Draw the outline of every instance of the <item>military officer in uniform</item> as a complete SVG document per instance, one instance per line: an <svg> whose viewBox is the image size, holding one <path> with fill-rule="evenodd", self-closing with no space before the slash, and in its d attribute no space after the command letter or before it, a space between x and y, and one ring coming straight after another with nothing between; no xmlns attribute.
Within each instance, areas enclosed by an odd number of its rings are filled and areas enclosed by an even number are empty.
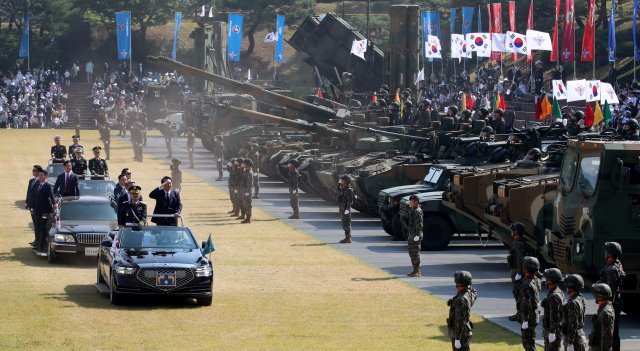
<svg viewBox="0 0 640 351"><path fill-rule="evenodd" d="M224 146L223 139L221 135L216 135L214 138L214 156L216 159L216 164L218 175L218 177L214 180L219 181L223 181L223 170L224 150Z"/></svg>
<svg viewBox="0 0 640 351"><path fill-rule="evenodd" d="M623 302L620 295L621 284L626 274L619 259L622 255L622 249L620 244L616 242L606 242L604 246L606 262L604 269L600 272L600 276L597 283L606 283L609 287L611 291L611 296L612 306L615 312L615 320L613 332L613 338L612 351L620 351L619 322L620 315L623 308Z"/></svg>
<svg viewBox="0 0 640 351"><path fill-rule="evenodd" d="M457 290L457 294L446 303L449 307L449 316L447 319L448 332L451 339L452 347L452 351L466 351L470 350L470 343L473 326L470 320L470 311L477 298L477 291L472 286L472 276L470 272L466 271L456 271L454 275L454 280Z"/></svg>
<svg viewBox="0 0 640 351"><path fill-rule="evenodd" d="M143 154L142 150L143 138L142 130L144 127L141 122L137 122L132 124L131 129L131 139L134 155L133 159L139 162L143 162Z"/></svg>
<svg viewBox="0 0 640 351"><path fill-rule="evenodd" d="M78 135L74 135L72 136L73 144L69 146L68 150L68 154L70 158L74 156L75 150L77 148L83 148L83 146L79 144L79 139L80 139Z"/></svg>
<svg viewBox="0 0 640 351"><path fill-rule="evenodd" d="M348 175L344 174L339 180L339 189L337 198L339 206L339 210L341 221L342 227L345 233L345 238L339 241L341 243L351 243L351 207L353 203L354 199L354 195L353 190L350 185L351 179Z"/></svg>
<svg viewBox="0 0 640 351"><path fill-rule="evenodd" d="M66 158L67 154L67 151L65 146L61 144L61 136L58 135L54 137L54 141L55 145L51 147L51 157L54 158L58 159L62 159Z"/></svg>
<svg viewBox="0 0 640 351"><path fill-rule="evenodd" d="M100 157L101 147L97 146L92 149L95 157L88 161L88 168L91 175L104 176L108 176L108 167L106 161Z"/></svg>
<svg viewBox="0 0 640 351"><path fill-rule="evenodd" d="M88 168L87 161L83 156L83 149L82 147L78 147L74 149L74 156L71 160L73 173L74 173L82 177L83 176L85 175Z"/></svg>
<svg viewBox="0 0 640 351"><path fill-rule="evenodd" d="M165 158L172 158L172 151L171 140L173 135L173 131L171 127L171 123L168 119L167 121L166 119L164 127L161 131L164 137L166 146L168 153L167 157Z"/></svg>
<svg viewBox="0 0 640 351"><path fill-rule="evenodd" d="M243 224L251 223L252 211L252 188L253 178L252 165L253 163L251 159L247 158L242 161L241 166L242 170L239 177L239 182L238 191L240 199L241 209L241 216L236 219L241 219Z"/></svg>
<svg viewBox="0 0 640 351"><path fill-rule="evenodd" d="M250 158L254 160L256 160L256 162L253 174L253 183L254 193L253 198L255 199L259 199L259 192L260 188L259 179L259 159L258 144L252 143L251 145Z"/></svg>
<svg viewBox="0 0 640 351"><path fill-rule="evenodd" d="M626 133L625 140L639 141L640 139L640 134L638 121L635 118L631 118L627 120L625 127Z"/></svg>
<svg viewBox="0 0 640 351"><path fill-rule="evenodd" d="M99 130L100 137L103 142L104 147L106 156L106 160L110 160L110 138L111 134L110 126L110 122L106 122L100 125Z"/></svg>
<svg viewBox="0 0 640 351"><path fill-rule="evenodd" d="M228 165L229 178L228 176L228 185L230 194L230 198L232 203L232 210L228 212L233 217L238 217L240 210L240 199L238 191L238 183L240 171L239 167L238 158L232 158Z"/></svg>
<svg viewBox="0 0 640 351"><path fill-rule="evenodd" d="M187 131L187 144L186 142L188 156L190 163L189 169L193 169L194 167L194 163L193 152L194 154L195 137L194 132L192 127L189 127Z"/></svg>
<svg viewBox="0 0 640 351"><path fill-rule="evenodd" d="M176 192L180 192L182 180L182 172L180 168L181 161L175 158L172 159L172 163L170 166L172 182L173 182L173 188Z"/></svg>
<svg viewBox="0 0 640 351"><path fill-rule="evenodd" d="M507 262L511 271L510 273L512 284L512 291L514 298L516 301L516 308L519 306L518 301L518 292L524 276L524 271L523 267L524 257L527 256L527 245L523 236L525 232L525 228L523 224L519 222L515 222L510 225L511 234L513 242L507 257ZM509 317L509 321L519 321L518 312L517 310L515 314Z"/></svg>
<svg viewBox="0 0 640 351"><path fill-rule="evenodd" d="M536 327L538 323L538 318L537 311L539 300L539 295L541 288L541 280L538 276L538 272L540 265L538 259L527 255L523 260L524 274L523 281L518 290L518 320L521 325L521 330L522 344L525 351L536 351L536 346L535 342L536 338Z"/></svg>
<svg viewBox="0 0 640 351"><path fill-rule="evenodd" d="M560 270L556 268L549 268L544 271L544 277L546 281L548 292L547 298L542 300L541 305L544 309L543 324L543 332L545 351L559 351L561 346L561 323L563 315L563 310L564 294L558 285L562 280L562 274Z"/></svg>
<svg viewBox="0 0 640 351"><path fill-rule="evenodd" d="M122 206L119 207L118 218L118 222L119 226L123 226L128 223L145 224L147 219L147 205L140 200L140 195L141 187L137 185L133 185L127 190L131 196L131 200L123 202Z"/></svg>
<svg viewBox="0 0 640 351"><path fill-rule="evenodd" d="M563 323L562 327L565 349L567 351L585 351L587 345L584 330L583 331L586 307L586 303L584 298L581 293L584 286L584 282L581 276L576 274L570 274L565 277L564 284L567 289L568 299L563 308Z"/></svg>
<svg viewBox="0 0 640 351"><path fill-rule="evenodd" d="M288 219L299 219L299 194L298 183L300 175L297 169L299 163L294 159L290 159L288 163L288 183L290 198L290 204L294 213Z"/></svg>
<svg viewBox="0 0 640 351"><path fill-rule="evenodd" d="M506 127L504 119L504 115L505 113L503 109L499 108L498 108L494 110L494 118L490 123L491 127L492 127L496 134L505 134L506 132Z"/></svg>
<svg viewBox="0 0 640 351"><path fill-rule="evenodd" d="M415 195L411 195L409 198L408 207L407 211L401 217L401 219L404 231L407 233L408 249L409 254L413 268L413 271L407 274L410 277L421 277L420 266L420 259L421 241L423 237L423 212L419 205L419 198Z"/></svg>
<svg viewBox="0 0 640 351"><path fill-rule="evenodd" d="M592 285L591 290L598 306L598 312L593 316L592 323L592 330L589 336L589 351L609 351L613 349L614 341L614 335L615 313L614 309L610 300L612 297L612 291L608 285L604 283L596 283Z"/></svg>

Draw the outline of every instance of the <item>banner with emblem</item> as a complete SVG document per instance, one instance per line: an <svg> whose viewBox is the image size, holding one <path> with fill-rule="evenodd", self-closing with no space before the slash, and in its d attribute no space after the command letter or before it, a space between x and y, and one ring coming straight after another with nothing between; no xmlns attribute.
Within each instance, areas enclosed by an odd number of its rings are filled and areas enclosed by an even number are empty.
<svg viewBox="0 0 640 351"><path fill-rule="evenodd" d="M428 35L428 39L425 43L425 53L427 58L442 58L441 53L442 48L441 47L440 41L438 37L433 35Z"/></svg>
<svg viewBox="0 0 640 351"><path fill-rule="evenodd" d="M615 0L612 0L610 12L609 26L608 41L608 62L616 62L616 33L615 14L617 9L616 5Z"/></svg>
<svg viewBox="0 0 640 351"><path fill-rule="evenodd" d="M19 53L18 57L22 58L29 57L30 41L29 43L30 31L30 20L28 14L25 16L23 24L22 37L20 42Z"/></svg>
<svg viewBox="0 0 640 351"><path fill-rule="evenodd" d="M118 57L119 60L131 60L131 12L127 11L122 12L116 12L116 26Z"/></svg>
<svg viewBox="0 0 640 351"><path fill-rule="evenodd" d="M575 33L574 4L574 0L565 0L565 9L566 13L565 18L565 23L563 32L562 49L560 55L562 59L562 62L570 62L575 60Z"/></svg>
<svg viewBox="0 0 640 351"><path fill-rule="evenodd" d="M467 46L472 52L476 52L477 56L482 57L491 57L491 41L489 33L469 33L466 37Z"/></svg>
<svg viewBox="0 0 640 351"><path fill-rule="evenodd" d="M423 42L428 41L428 36L431 35L439 37L440 35L440 19L438 11L421 11L422 34ZM424 47L424 57L427 57L429 62L433 61L433 57L427 56L427 47Z"/></svg>
<svg viewBox="0 0 640 351"><path fill-rule="evenodd" d="M595 32L595 26L594 22L595 18L595 0L590 0L588 10L588 14L584 29L582 45L581 62L592 62L595 57L595 44L594 40Z"/></svg>
<svg viewBox="0 0 640 351"><path fill-rule="evenodd" d="M640 51L638 45L637 38L637 17L639 9L639 0L634 0L634 2L632 14L632 28L634 48L634 60L636 61L640 61Z"/></svg>
<svg viewBox="0 0 640 351"><path fill-rule="evenodd" d="M604 104L605 102L609 104L619 104L619 100L617 95L613 87L610 83L606 83L602 82L600 84L600 101Z"/></svg>
<svg viewBox="0 0 640 351"><path fill-rule="evenodd" d="M276 32L275 58L275 62L285 62L283 51L284 33L285 15L277 15Z"/></svg>
<svg viewBox="0 0 640 351"><path fill-rule="evenodd" d="M530 50L549 51L553 51L553 45L549 33L539 31L531 30L527 30L526 33L527 40L527 44Z"/></svg>
<svg viewBox="0 0 640 351"><path fill-rule="evenodd" d="M228 25L229 31L228 35L227 52L227 58L229 62L239 62L242 44L242 31L243 25L244 15L236 14L228 14Z"/></svg>
<svg viewBox="0 0 640 351"><path fill-rule="evenodd" d="M588 91L587 82L585 79L579 80L567 81L567 102L580 101L586 101L588 97Z"/></svg>
<svg viewBox="0 0 640 351"><path fill-rule="evenodd" d="M172 59L176 61L177 45L177 44L179 36L181 21L181 12L176 12L175 15L175 21L174 36L172 50Z"/></svg>
<svg viewBox="0 0 640 351"><path fill-rule="evenodd" d="M587 94L587 102L599 101L601 98L601 82L598 80L588 80L587 83L587 89L588 87Z"/></svg>
<svg viewBox="0 0 640 351"><path fill-rule="evenodd" d="M462 10L462 34L464 35L472 31L472 27L474 15L474 12L475 8L473 7L463 7Z"/></svg>
<svg viewBox="0 0 640 351"><path fill-rule="evenodd" d="M567 98L567 90L562 80L552 80L553 92L554 98L557 100L566 100Z"/></svg>
<svg viewBox="0 0 640 351"><path fill-rule="evenodd" d="M530 52L529 48L527 44L527 39L525 35L516 32L506 31L506 51L510 52L523 54L528 55Z"/></svg>

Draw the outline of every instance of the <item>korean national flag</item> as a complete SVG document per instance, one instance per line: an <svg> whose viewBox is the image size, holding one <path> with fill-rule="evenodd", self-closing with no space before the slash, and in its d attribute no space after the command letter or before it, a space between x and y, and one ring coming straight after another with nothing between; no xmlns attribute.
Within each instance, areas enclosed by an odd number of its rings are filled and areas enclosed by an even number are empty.
<svg viewBox="0 0 640 351"><path fill-rule="evenodd" d="M598 80L588 80L587 83L588 92L587 101L590 102L597 101L601 100L601 82Z"/></svg>
<svg viewBox="0 0 640 351"><path fill-rule="evenodd" d="M475 51L479 57L491 57L491 41L489 33L470 33L466 35L466 40L467 46L471 51Z"/></svg>
<svg viewBox="0 0 640 351"><path fill-rule="evenodd" d="M441 53L442 48L441 47L440 41L438 37L433 35L428 35L428 39L426 43L425 44L425 54L426 58L442 58Z"/></svg>
<svg viewBox="0 0 640 351"><path fill-rule="evenodd" d="M527 39L525 35L516 32L506 31L506 51L510 52L524 54L526 55L531 54L527 44Z"/></svg>
<svg viewBox="0 0 640 351"><path fill-rule="evenodd" d="M553 94L557 101L558 100L566 100L567 98L567 89L564 84L562 80L552 80L553 90Z"/></svg>

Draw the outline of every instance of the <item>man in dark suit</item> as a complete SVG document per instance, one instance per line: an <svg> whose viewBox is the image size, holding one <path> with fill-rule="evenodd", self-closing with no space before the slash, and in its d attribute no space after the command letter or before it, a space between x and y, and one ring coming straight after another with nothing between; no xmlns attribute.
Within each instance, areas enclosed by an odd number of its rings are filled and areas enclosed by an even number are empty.
<svg viewBox="0 0 640 351"><path fill-rule="evenodd" d="M64 172L59 175L56 180L53 190L54 194L59 195L64 197L69 196L79 196L78 176L72 172L72 164L70 160L66 160L64 163Z"/></svg>
<svg viewBox="0 0 640 351"><path fill-rule="evenodd" d="M35 220L34 225L37 233L36 238L35 248L39 255L46 255L47 234L47 219L43 218L43 215L47 215L52 213L57 204L55 204L55 200L52 188L48 182L46 181L48 173L46 170L42 170L39 174L38 182L35 186L36 192L35 191L34 212L34 218Z"/></svg>
<svg viewBox="0 0 640 351"><path fill-rule="evenodd" d="M170 177L166 176L162 178L160 187L154 189L149 195L149 197L156 200L156 203L153 214L174 215L172 218L157 218L155 217L150 220L160 226L177 226L177 218L181 214L182 205L179 194L176 191L172 190L172 181Z"/></svg>
<svg viewBox="0 0 640 351"><path fill-rule="evenodd" d="M127 189L126 185L128 180L126 174L122 174L118 176L118 184L115 186L114 191L114 201L118 201L122 196L127 194Z"/></svg>
<svg viewBox="0 0 640 351"><path fill-rule="evenodd" d="M37 185L39 182L39 174L42 170L42 167L38 165L34 165L32 169L32 173L33 177L29 180L28 185L26 196L25 204L25 208L30 211L33 224L34 224L34 240L28 244L34 246L37 240L37 232L35 229L36 220L34 214L35 202Z"/></svg>

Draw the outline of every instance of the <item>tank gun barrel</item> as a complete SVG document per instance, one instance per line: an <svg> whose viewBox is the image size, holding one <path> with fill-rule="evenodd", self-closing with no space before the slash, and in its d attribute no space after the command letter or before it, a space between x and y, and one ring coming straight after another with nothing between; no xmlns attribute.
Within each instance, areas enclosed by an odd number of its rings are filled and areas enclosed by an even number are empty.
<svg viewBox="0 0 640 351"><path fill-rule="evenodd" d="M163 56L148 56L147 61L183 74L186 74L219 84L229 91L240 94L247 94L252 96L257 100L279 106L282 106L297 112L310 116L312 121L325 121L336 118L342 118L348 115L348 111L344 110L333 111L327 108L273 92L253 84L240 82L193 67Z"/></svg>
<svg viewBox="0 0 640 351"><path fill-rule="evenodd" d="M399 138L407 140L418 141L430 141L433 139L430 137L424 137L404 134L395 132L387 131L382 130L369 127L359 126L348 123L345 123L345 126L348 126L350 128L356 129L368 132L374 134L382 135Z"/></svg>

